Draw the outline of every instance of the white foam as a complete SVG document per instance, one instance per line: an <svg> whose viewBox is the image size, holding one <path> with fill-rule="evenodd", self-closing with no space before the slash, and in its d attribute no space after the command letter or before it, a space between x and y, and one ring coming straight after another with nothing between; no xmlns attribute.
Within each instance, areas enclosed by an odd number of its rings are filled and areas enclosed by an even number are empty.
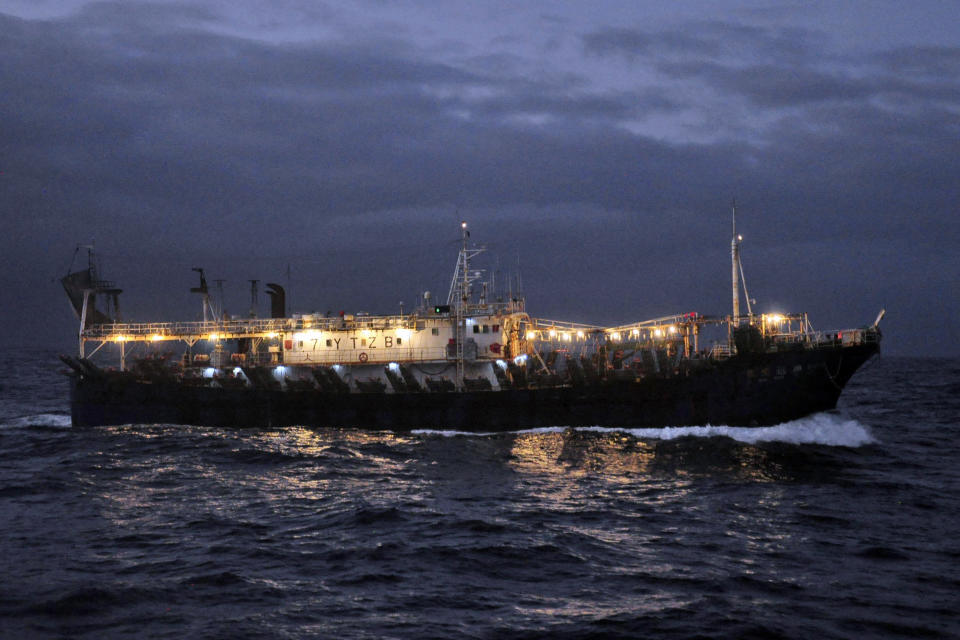
<svg viewBox="0 0 960 640"><path fill-rule="evenodd" d="M69 428L73 425L69 415L46 413L19 417L2 424L0 428L4 427L9 428L36 427Z"/></svg>
<svg viewBox="0 0 960 640"><path fill-rule="evenodd" d="M717 425L650 428L600 427L574 427L576 431L591 432L627 433L640 439L654 439L669 440L685 437L728 437L737 441L752 444L760 442L783 442L795 444L817 444L833 446L858 447L878 442L867 427L856 421L832 414L820 413L797 420L768 427L736 427ZM482 437L501 434L468 432L453 430L437 430L424 429L412 431L418 435L431 435L447 437L463 436ZM514 434L556 433L566 431L567 427L556 426L507 432Z"/></svg>

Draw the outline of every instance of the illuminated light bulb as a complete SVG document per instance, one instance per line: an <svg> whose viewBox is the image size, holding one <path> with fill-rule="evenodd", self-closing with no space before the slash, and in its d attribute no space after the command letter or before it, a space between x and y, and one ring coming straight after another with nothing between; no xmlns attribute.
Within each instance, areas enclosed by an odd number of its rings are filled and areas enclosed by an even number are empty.
<svg viewBox="0 0 960 640"><path fill-rule="evenodd" d="M212 333L208 336L208 340L212 342L214 341L218 341L220 337L217 333Z"/></svg>
<svg viewBox="0 0 960 640"><path fill-rule="evenodd" d="M536 332L534 331L528 331L525 337L529 340L535 339L536 337Z"/></svg>
<svg viewBox="0 0 960 640"><path fill-rule="evenodd" d="M579 339L583 339L585 335L583 331L579 331L577 332L577 336Z"/></svg>
<svg viewBox="0 0 960 640"><path fill-rule="evenodd" d="M551 329L549 332L550 339L556 337L557 332L555 330Z"/></svg>
<svg viewBox="0 0 960 640"><path fill-rule="evenodd" d="M163 336L159 334L154 334L150 337L151 341L159 341L163 340Z"/></svg>

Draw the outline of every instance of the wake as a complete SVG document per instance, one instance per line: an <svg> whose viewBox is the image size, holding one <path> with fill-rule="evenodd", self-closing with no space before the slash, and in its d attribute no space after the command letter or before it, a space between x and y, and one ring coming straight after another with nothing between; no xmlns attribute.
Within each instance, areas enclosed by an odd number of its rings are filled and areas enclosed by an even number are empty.
<svg viewBox="0 0 960 640"><path fill-rule="evenodd" d="M798 420L767 427L734 427L722 425L714 425L650 428L606 427L573 427L576 432L625 433L643 440L653 439L668 440L687 437L727 437L743 443L780 442L795 444L814 444L847 447L858 447L878 442L867 427L855 420L827 413L819 413ZM449 437L484 437L502 434L492 433L479 433L449 430L414 429L413 434ZM563 433L570 427L550 427L518 430L509 432L515 434Z"/></svg>
<svg viewBox="0 0 960 640"><path fill-rule="evenodd" d="M72 428L72 423L70 415L50 413L44 413L19 417L0 423L0 428L48 427L53 428Z"/></svg>

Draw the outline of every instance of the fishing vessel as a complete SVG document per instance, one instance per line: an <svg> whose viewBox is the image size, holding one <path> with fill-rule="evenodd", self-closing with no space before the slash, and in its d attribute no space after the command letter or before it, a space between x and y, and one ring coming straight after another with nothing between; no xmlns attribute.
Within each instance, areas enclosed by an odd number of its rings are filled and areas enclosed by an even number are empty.
<svg viewBox="0 0 960 640"><path fill-rule="evenodd" d="M845 385L862 364L880 351L882 310L871 325L846 330L814 331L806 314L754 313L746 288L735 225L731 242L732 313L716 317L690 312L609 327L531 317L522 296L491 299L482 273L472 263L484 249L472 244L464 221L456 265L446 298L435 301L425 292L417 308L405 315L287 314L284 287L270 282L271 318L226 316L215 306L202 268L199 286L190 289L202 298L203 321L123 323L118 315L119 288L102 279L91 247L86 268L69 273L62 281L79 321L78 354L60 356L69 368L72 422L76 426L158 423L236 427L306 426L401 430L430 429L493 432L552 426L654 427L696 425L761 426L775 424L834 408ZM113 365L103 364L104 355L112 351Z"/></svg>

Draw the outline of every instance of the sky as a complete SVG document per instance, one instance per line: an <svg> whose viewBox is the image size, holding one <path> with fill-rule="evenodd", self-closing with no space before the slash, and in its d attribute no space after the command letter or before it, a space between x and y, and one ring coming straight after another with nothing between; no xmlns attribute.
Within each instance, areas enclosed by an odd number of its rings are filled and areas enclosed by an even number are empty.
<svg viewBox="0 0 960 640"><path fill-rule="evenodd" d="M193 266L223 282L223 304L233 314L249 311L249 279L287 285L291 311L392 313L413 308L424 290L445 299L455 261L461 220L468 221L472 241L484 245L488 276L516 288L517 273L532 316L609 325L686 312L730 313L730 206L735 198L746 284L759 312L808 312L815 329L863 327L884 307L884 354L960 356L960 25L952 2L456 2L199 0L188 2L0 1L0 290L0 346L73 348L78 327L57 280L68 272L78 244L95 243L104 275L122 286L121 311L128 321L191 320L201 314Z"/></svg>

